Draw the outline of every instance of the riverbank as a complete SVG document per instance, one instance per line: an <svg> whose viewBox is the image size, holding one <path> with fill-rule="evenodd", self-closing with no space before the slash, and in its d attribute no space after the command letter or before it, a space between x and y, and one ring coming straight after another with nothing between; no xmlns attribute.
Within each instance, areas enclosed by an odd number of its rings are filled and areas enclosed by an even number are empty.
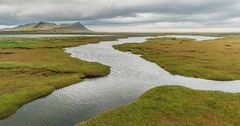
<svg viewBox="0 0 240 126"><path fill-rule="evenodd" d="M4 119L14 113L18 108L27 103L37 98L45 96L49 94L55 90L81 81L85 78L89 78L103 76L109 74L109 67L101 64L83 61L76 58L71 58L69 54L65 53L63 48L82 45L92 43L97 43L101 41L114 40L117 38L111 37L63 37L57 38L51 37L49 38L1 38L0 41L0 109L0 119Z"/></svg>
<svg viewBox="0 0 240 126"><path fill-rule="evenodd" d="M198 125L217 126L215 125L222 126L228 125L237 126L240 122L239 120L240 116L239 112L240 106L240 102L238 99L240 98L240 94L235 94L219 92L203 91L198 91L178 86L162 86L152 89L145 93L133 103L129 105L116 109L106 112L94 118L84 122L82 122L76 126L115 126L144 126L148 125L155 126L175 126Z"/></svg>
<svg viewBox="0 0 240 126"><path fill-rule="evenodd" d="M138 44L137 43L118 45L113 47L119 50L124 51L129 51L133 53L142 55L142 57L152 62L157 63L161 67L173 74L177 74L179 75L197 78L202 78L214 80L219 80L223 81L230 80L240 80L240 55L239 51L240 49L239 36L230 36L213 40L201 41L201 42L190 39L163 38L157 38L149 39L147 42Z"/></svg>

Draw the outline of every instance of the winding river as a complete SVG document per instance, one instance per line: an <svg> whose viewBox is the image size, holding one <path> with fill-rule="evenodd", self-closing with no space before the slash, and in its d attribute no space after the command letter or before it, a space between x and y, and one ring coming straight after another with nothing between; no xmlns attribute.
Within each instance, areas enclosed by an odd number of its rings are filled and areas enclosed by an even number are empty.
<svg viewBox="0 0 240 126"><path fill-rule="evenodd" d="M138 55L133 54L126 52L122 52L115 49L111 46L126 43L130 43L135 42L140 43L145 41L148 37L130 37L132 38L120 39L117 41L103 42L96 44L92 44L71 48L67 48L65 52L71 53L73 57L89 61L99 62L106 65L111 66L111 72L108 76L92 79L86 79L80 83L54 91L53 93L46 97L38 99L27 104L22 107L12 116L4 120L0 121L0 125L7 126L69 126L81 121L86 120L104 111L130 103L146 91L154 87L162 85L182 85L193 89L206 90L216 90L228 92L240 92L240 81L216 81L186 77L171 74L164 70L154 63L145 60ZM193 38L197 40L204 40L213 39L213 37L195 36L184 36L188 38Z"/></svg>

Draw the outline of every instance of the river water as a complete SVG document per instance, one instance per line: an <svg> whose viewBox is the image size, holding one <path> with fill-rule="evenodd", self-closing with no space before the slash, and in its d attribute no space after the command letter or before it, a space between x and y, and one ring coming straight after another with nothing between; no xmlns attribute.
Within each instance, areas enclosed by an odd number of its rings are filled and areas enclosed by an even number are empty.
<svg viewBox="0 0 240 126"><path fill-rule="evenodd" d="M0 125L7 126L69 126L81 121L86 120L104 111L130 103L146 91L154 87L164 85L180 85L194 89L205 90L215 90L229 92L240 92L240 81L216 81L179 76L180 75L172 75L154 63L145 60L138 55L132 54L128 52L122 52L115 49L111 46L126 43L140 43L145 41L149 37L130 37L132 38L121 39L114 41L103 42L96 44L92 44L71 48L67 48L65 52L71 53L73 57L89 61L99 62L106 65L111 66L111 70L110 74L104 77L92 79L85 79L83 82L57 90L48 96L43 98L38 99L27 104L22 107L12 116L4 120L0 121ZM213 39L212 37L196 36L186 36L189 38L193 38L197 40L204 40Z"/></svg>

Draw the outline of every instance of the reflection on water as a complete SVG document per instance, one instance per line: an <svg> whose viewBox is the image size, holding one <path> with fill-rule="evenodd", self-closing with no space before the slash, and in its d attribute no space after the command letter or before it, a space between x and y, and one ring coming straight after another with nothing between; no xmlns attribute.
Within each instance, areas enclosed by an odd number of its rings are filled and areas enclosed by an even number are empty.
<svg viewBox="0 0 240 126"><path fill-rule="evenodd" d="M113 45L136 42L140 43L145 41L146 37L132 37L134 38L121 39L117 41L108 42L104 42L96 44L83 45L83 46L71 48L67 48L66 51L72 54L73 57L79 58L84 60L98 62L111 66L111 74L105 77L93 79L87 79L82 82L56 91L44 98L39 99L29 103L20 108L14 115L7 119L0 121L0 125L9 126L69 126L81 121L88 119L96 115L109 109L130 103L146 91L154 87L168 84L181 85L195 89L212 90L219 90L229 92L240 92L240 81L232 81L226 82L214 81L202 79L198 79L169 74L169 73L155 64L142 59L140 56L129 53L121 52L112 48ZM202 40L202 36L190 36L198 40Z"/></svg>

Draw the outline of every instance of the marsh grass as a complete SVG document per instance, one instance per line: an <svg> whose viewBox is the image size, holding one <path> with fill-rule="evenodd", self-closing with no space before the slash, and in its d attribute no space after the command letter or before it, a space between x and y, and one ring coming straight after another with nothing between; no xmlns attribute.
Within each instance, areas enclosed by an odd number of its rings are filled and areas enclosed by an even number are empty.
<svg viewBox="0 0 240 126"><path fill-rule="evenodd" d="M106 112L94 118L87 121L81 122L75 126L238 126L240 122L240 94L233 94L220 92L202 91L198 91L178 86L161 86L153 89L147 92L130 105L125 106Z"/></svg>
<svg viewBox="0 0 240 126"><path fill-rule="evenodd" d="M63 48L68 47L83 45L83 44L96 43L102 41L113 40L116 38L110 37L61 37L59 38L1 38L0 41L0 119L6 118L12 114L20 107L28 102L40 97L46 96L55 90L78 82L87 77L95 77L107 75L109 72L109 67L98 63L88 62L80 60L75 58L71 58L69 54L65 53Z"/></svg>
<svg viewBox="0 0 240 126"><path fill-rule="evenodd" d="M215 40L201 41L201 42L190 39L163 38L158 38L150 39L146 42L137 44L137 43L118 45L113 47L122 51L130 51L137 54L141 54L143 58L158 64L159 66L173 74L177 74L190 77L211 79L214 80L240 80L240 36L231 36Z"/></svg>

